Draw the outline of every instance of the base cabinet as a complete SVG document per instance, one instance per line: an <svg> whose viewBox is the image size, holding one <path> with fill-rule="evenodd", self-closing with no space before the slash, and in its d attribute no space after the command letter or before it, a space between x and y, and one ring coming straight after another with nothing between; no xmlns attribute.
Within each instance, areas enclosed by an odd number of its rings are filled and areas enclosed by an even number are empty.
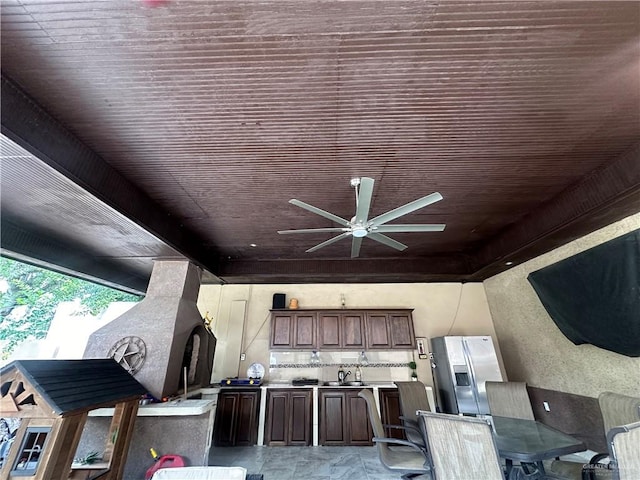
<svg viewBox="0 0 640 480"><path fill-rule="evenodd" d="M219 393L214 428L214 446L248 446L255 445L257 441L257 415L259 403L260 390L255 390L229 391L223 390Z"/></svg>
<svg viewBox="0 0 640 480"><path fill-rule="evenodd" d="M288 390L280 390L274 389L268 391L267 404L266 444L273 446L307 446L311 444L311 438L312 424L311 419L312 391L300 389Z"/></svg>
<svg viewBox="0 0 640 480"><path fill-rule="evenodd" d="M332 390L324 389L319 391L319 398L320 444L329 446L334 445L372 445L372 431L367 409L366 401L358 396L358 390Z"/></svg>
<svg viewBox="0 0 640 480"><path fill-rule="evenodd" d="M379 389L380 410L382 425L397 425L402 426L403 424L400 418L402 413L401 410L398 389L387 388L389 389ZM403 429L385 427L386 437L390 438L407 439Z"/></svg>

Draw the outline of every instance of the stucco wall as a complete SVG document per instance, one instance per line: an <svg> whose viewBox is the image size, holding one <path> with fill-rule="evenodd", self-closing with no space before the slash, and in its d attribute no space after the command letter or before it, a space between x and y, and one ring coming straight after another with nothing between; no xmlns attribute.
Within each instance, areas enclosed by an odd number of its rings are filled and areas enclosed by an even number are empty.
<svg viewBox="0 0 640 480"><path fill-rule="evenodd" d="M510 380L527 382L532 386L593 397L597 397L600 392L607 390L640 397L640 358L633 358L607 351L591 345L575 345L562 334L547 313L527 279L529 273L559 261L636 229L640 226L640 214L636 214L491 278L484 282L486 293L507 373Z"/></svg>
<svg viewBox="0 0 640 480"><path fill-rule="evenodd" d="M483 285L479 283L430 283L411 284L324 284L302 285L205 285L201 287L198 305L202 313L208 312L213 319L213 330L219 340L214 361L213 381L217 381L228 376L246 376L246 370L251 363L260 361L266 368L269 364L269 327L270 311L273 293L286 293L288 302L290 298L297 298L301 308L340 307L340 295L344 295L347 308L401 307L414 309L413 316L416 336L428 338L445 335L491 335L495 339L495 333ZM433 385L429 361L416 359L419 378L426 384ZM240 362L240 355L244 351L247 360Z"/></svg>

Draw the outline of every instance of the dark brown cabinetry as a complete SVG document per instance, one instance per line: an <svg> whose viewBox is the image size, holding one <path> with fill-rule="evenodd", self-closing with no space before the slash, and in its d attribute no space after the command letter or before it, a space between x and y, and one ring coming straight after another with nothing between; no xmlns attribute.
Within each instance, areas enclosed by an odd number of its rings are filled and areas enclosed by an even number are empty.
<svg viewBox="0 0 640 480"><path fill-rule="evenodd" d="M259 390L223 390L219 393L218 398L214 431L214 446L248 446L255 445L257 440L257 414L260 394Z"/></svg>
<svg viewBox="0 0 640 480"><path fill-rule="evenodd" d="M411 349L415 348L415 338L411 313L407 312L394 312L387 315L389 326L390 337L391 343L390 347L393 349Z"/></svg>
<svg viewBox="0 0 640 480"><path fill-rule="evenodd" d="M317 349L317 332L316 313L307 311L303 312L272 312L271 323L270 348L275 349Z"/></svg>
<svg viewBox="0 0 640 480"><path fill-rule="evenodd" d="M312 391L305 389L269 389L267 400L268 406L266 432L266 444L274 446L286 446L290 445L307 446L311 444L311 431L312 427L311 416L311 405Z"/></svg>
<svg viewBox="0 0 640 480"><path fill-rule="evenodd" d="M388 317L386 313L372 313L367 314L366 321L366 333L367 349L375 349L390 348L391 341L390 341Z"/></svg>
<svg viewBox="0 0 640 480"><path fill-rule="evenodd" d="M381 420L384 425L403 425L401 419L400 420L401 412L398 389L380 389L379 393ZM392 438L406 439L403 429L391 428L385 428L386 436Z"/></svg>
<svg viewBox="0 0 640 480"><path fill-rule="evenodd" d="M270 345L271 349L340 350L364 350L399 349L410 350L415 348L415 341L411 309L345 310L332 310L273 310L271 316L271 326Z"/></svg>
<svg viewBox="0 0 640 480"><path fill-rule="evenodd" d="M372 432L367 410L366 401L358 396L358 389L331 390L322 388L319 392L320 445L372 445Z"/></svg>
<svg viewBox="0 0 640 480"><path fill-rule="evenodd" d="M326 350L332 349L358 349L363 350L365 347L364 312L318 312L318 348Z"/></svg>
<svg viewBox="0 0 640 480"><path fill-rule="evenodd" d="M414 349L415 341L411 311L372 311L367 313L365 321L366 329L366 333L367 349L371 350L378 349Z"/></svg>

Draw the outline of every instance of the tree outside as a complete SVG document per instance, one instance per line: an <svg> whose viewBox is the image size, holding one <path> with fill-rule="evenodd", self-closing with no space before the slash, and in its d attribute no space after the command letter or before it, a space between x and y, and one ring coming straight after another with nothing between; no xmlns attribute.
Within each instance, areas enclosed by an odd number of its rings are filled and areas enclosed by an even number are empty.
<svg viewBox="0 0 640 480"><path fill-rule="evenodd" d="M95 316L100 315L113 302L138 302L141 297L83 280L17 261L4 257L0 257L0 360L6 360L17 345L26 340L37 340L45 338L59 302L78 301L85 312Z"/></svg>

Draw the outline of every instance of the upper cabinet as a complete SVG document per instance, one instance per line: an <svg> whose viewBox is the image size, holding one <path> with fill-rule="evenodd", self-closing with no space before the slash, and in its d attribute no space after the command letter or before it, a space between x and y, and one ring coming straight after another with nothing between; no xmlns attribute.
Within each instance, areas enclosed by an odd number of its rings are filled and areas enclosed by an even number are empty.
<svg viewBox="0 0 640 480"><path fill-rule="evenodd" d="M368 312L366 319L366 346L368 350L377 349L386 349L391 348L391 342L389 328L388 314L380 312Z"/></svg>
<svg viewBox="0 0 640 480"><path fill-rule="evenodd" d="M389 326L390 342L391 349L411 349L415 348L415 338L412 319L411 312L390 312L387 317L387 321Z"/></svg>
<svg viewBox="0 0 640 480"><path fill-rule="evenodd" d="M317 349L317 316L315 311L272 311L271 322L270 347L273 349L304 349L309 350Z"/></svg>
<svg viewBox="0 0 640 480"><path fill-rule="evenodd" d="M323 311L318 313L318 349L322 350L341 349L352 349L365 350L365 316L364 312L344 311Z"/></svg>
<svg viewBox="0 0 640 480"><path fill-rule="evenodd" d="M307 309L305 310L272 310L270 345L271 349L336 350L374 350L399 349L410 350L414 348L415 342L411 309L345 310L315 310Z"/></svg>

